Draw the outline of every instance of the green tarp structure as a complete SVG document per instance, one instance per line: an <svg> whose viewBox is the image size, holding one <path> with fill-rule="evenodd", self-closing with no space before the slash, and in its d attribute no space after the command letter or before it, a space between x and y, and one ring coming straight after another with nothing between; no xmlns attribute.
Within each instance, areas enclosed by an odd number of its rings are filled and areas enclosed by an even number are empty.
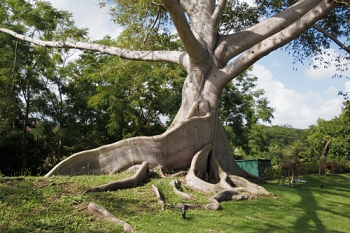
<svg viewBox="0 0 350 233"><path fill-rule="evenodd" d="M236 160L236 163L243 169L249 173L253 174L253 175L265 178L265 174L264 172L266 168L270 168L271 166L271 160L267 159L251 159L249 160Z"/></svg>

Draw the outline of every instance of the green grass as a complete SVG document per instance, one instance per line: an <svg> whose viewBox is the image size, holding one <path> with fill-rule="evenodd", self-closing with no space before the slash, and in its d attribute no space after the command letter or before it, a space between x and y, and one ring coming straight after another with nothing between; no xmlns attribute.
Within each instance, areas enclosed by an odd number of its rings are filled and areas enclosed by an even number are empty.
<svg viewBox="0 0 350 233"><path fill-rule="evenodd" d="M104 221L87 210L88 203L93 202L105 208L121 219L129 223L139 232L204 232L318 232L350 232L350 187L349 182L350 174L331 175L326 177L315 175L309 175L300 177L308 183L297 183L295 188L276 185L276 181L272 181L263 186L272 194L268 197L263 197L255 200L223 202L221 211L187 210L187 219L182 219L180 209L173 207L177 203L185 202L174 194L169 184L170 179L152 178L142 186L132 189L101 193L94 193L82 194L87 188L122 178L128 174L122 174L106 176L54 177L50 178L34 177L25 177L25 181L7 180L0 179L0 232L122 232L122 228L112 223ZM155 184L166 198L166 209L163 213L151 189L151 184ZM210 195L186 189L198 198L191 203L205 204ZM320 189L319 183L324 185L324 189Z"/></svg>

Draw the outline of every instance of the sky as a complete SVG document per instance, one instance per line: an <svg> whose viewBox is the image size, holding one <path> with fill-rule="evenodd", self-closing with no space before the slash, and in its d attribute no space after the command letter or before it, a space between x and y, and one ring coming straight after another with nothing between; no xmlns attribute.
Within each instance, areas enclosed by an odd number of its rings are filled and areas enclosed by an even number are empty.
<svg viewBox="0 0 350 233"><path fill-rule="evenodd" d="M303 65L299 63L293 63L293 57L282 49L279 49L264 57L254 64L252 74L258 77L257 88L265 90L265 96L269 101L269 106L275 109L274 118L271 122L272 125L287 125L301 129L306 129L311 125L315 125L319 118L329 120L337 116L341 113L343 98L337 95L339 91L350 92L350 80L343 78L332 78L335 68L331 67L327 69L322 68L315 70L312 65L317 61L312 58ZM122 30L120 27L112 22L107 8L99 9L98 0L48 0L56 9L71 11L77 27L84 27L89 29L89 37L93 40L101 39L108 34L115 39ZM338 52L332 49L328 51L331 57ZM343 75L350 77L350 72Z"/></svg>

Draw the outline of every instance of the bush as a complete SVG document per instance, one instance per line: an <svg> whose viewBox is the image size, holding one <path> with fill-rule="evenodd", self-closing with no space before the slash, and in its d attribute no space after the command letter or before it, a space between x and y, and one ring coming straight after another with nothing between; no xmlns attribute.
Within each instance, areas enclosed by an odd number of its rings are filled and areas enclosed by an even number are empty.
<svg viewBox="0 0 350 233"><path fill-rule="evenodd" d="M279 166L277 165L275 165L271 167L267 167L264 171L265 177L263 177L267 180L271 180L278 179L279 173Z"/></svg>
<svg viewBox="0 0 350 233"><path fill-rule="evenodd" d="M300 173L301 175L306 174L318 174L319 170L318 172L319 167L318 163L314 162L302 162L300 165Z"/></svg>
<svg viewBox="0 0 350 233"><path fill-rule="evenodd" d="M350 171L350 162L348 161L333 162L335 161L329 163L329 164L331 167L331 173L339 174L340 173L349 173Z"/></svg>
<svg viewBox="0 0 350 233"><path fill-rule="evenodd" d="M350 171L350 162L348 161L339 161L337 162L333 161L327 163L326 168L332 173L336 174L345 173L349 173ZM319 172L319 163L315 161L311 162L302 162L300 166L300 173L303 174L318 174Z"/></svg>

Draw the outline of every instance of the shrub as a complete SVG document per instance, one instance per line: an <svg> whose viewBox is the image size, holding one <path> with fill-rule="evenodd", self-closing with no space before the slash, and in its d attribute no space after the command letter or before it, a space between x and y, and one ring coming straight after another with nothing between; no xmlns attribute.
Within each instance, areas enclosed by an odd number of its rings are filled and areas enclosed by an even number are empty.
<svg viewBox="0 0 350 233"><path fill-rule="evenodd" d="M264 171L265 177L263 177L267 180L269 180L278 179L279 173L279 169L280 169L278 165L275 165L271 167L267 167Z"/></svg>
<svg viewBox="0 0 350 233"><path fill-rule="evenodd" d="M300 173L301 175L306 174L318 174L318 168L319 168L317 163L315 162L302 162L300 165Z"/></svg>
<svg viewBox="0 0 350 233"><path fill-rule="evenodd" d="M349 173L350 171L350 162L348 161L342 161L336 162L334 161L328 164L331 166L331 173L339 174L340 173Z"/></svg>

